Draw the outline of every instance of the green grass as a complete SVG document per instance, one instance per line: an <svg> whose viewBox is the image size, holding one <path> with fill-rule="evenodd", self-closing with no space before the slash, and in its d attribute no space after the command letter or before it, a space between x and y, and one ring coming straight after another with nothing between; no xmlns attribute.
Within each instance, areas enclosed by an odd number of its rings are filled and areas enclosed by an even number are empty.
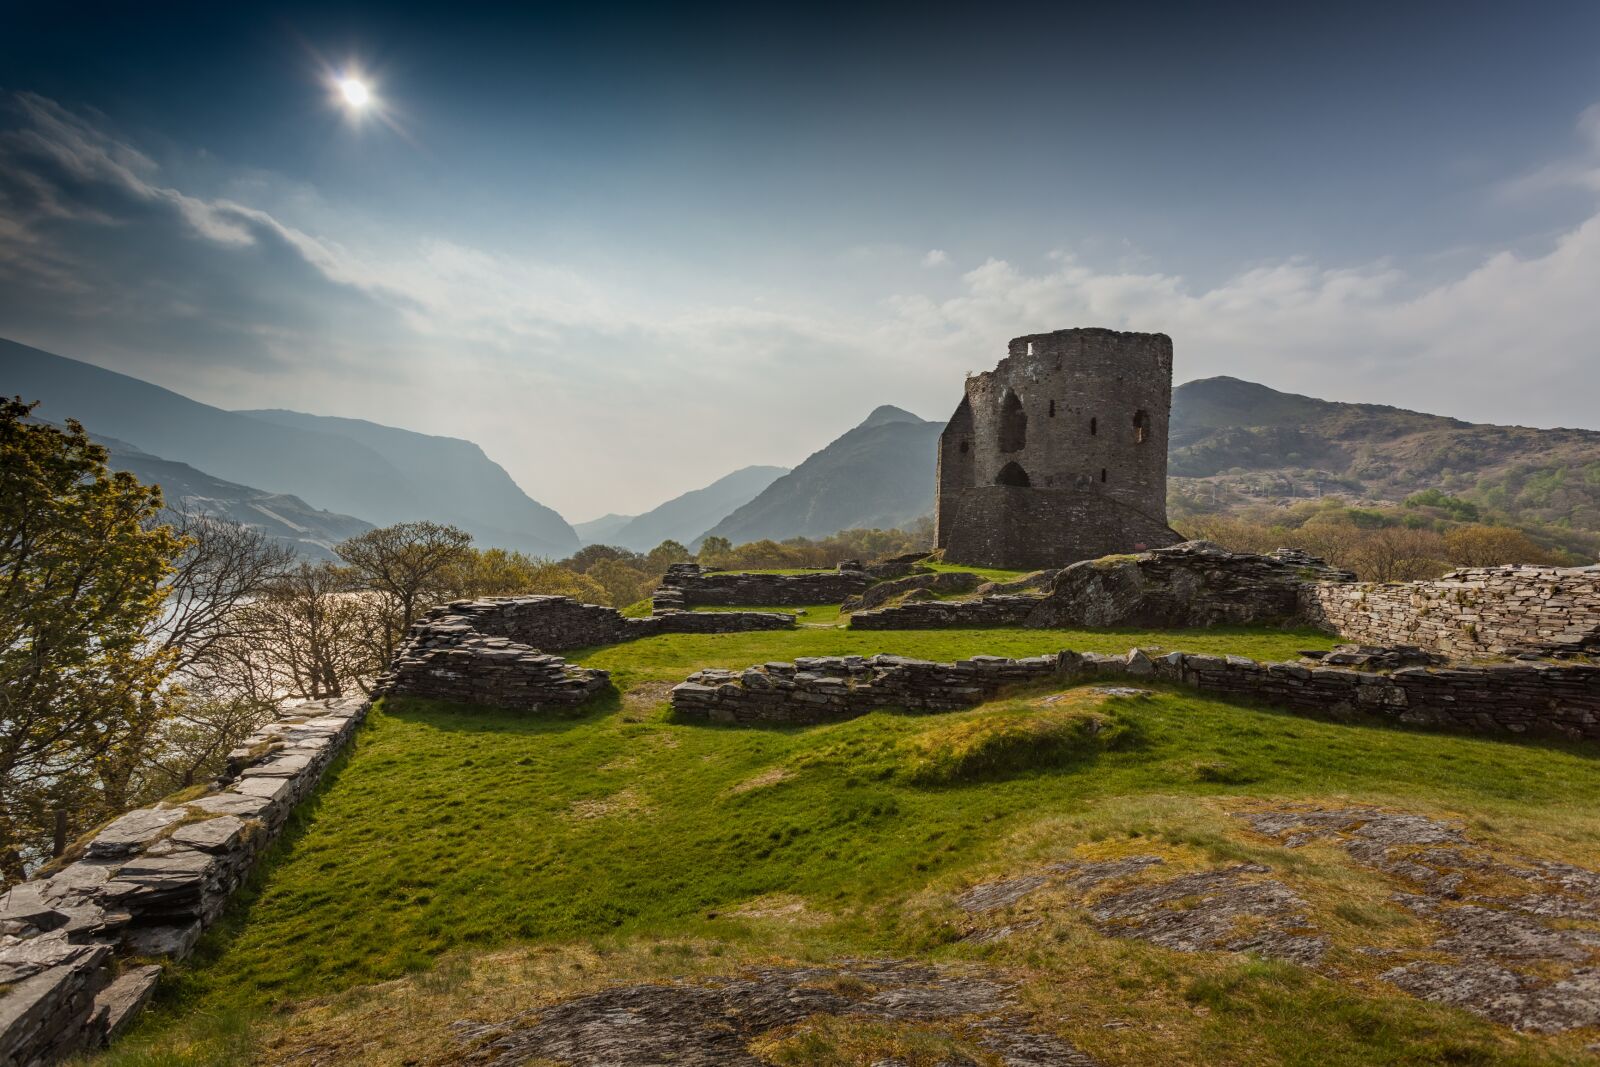
<svg viewBox="0 0 1600 1067"><path fill-rule="evenodd" d="M1027 995L1107 1063L1549 1064L1579 1061L1454 1011L1238 957L1183 956L1062 926L1047 939L987 951L952 945L948 898L954 887L1079 849L1165 850L1178 862L1256 860L1332 881L1326 914L1390 937L1413 927L1378 881L1312 854L1249 843L1223 810L1250 798L1348 798L1467 815L1477 833L1580 860L1600 846L1600 764L1591 750L1316 721L1155 685L1152 698L1106 698L1083 686L1047 705L1031 690L965 713L918 716L881 712L846 723L802 729L740 729L677 724L665 713L665 685L704 665L736 666L799 655L888 651L933 658L1156 646L1277 658L1330 643L1319 635L1248 630L1179 632L1006 630L897 632L804 631L662 637L581 653L575 659L611 670L622 691L571 720L414 700L382 701L321 793L300 810L265 868L187 964L175 966L155 1009L107 1065L235 1063L284 1042L281 1062L293 1062L293 1027L316 1029L302 1043L324 1055L379 1047L378 1032L401 1051L369 1062L446 1062L411 1058L412 1041L447 1043L450 1018L480 1015L523 982L543 996L634 975L725 971L745 958L858 956L983 957L1037 978ZM740 917L741 905L769 898L798 899L817 923L791 929ZM1099 1026L1118 1012L1160 1019L1150 1050L1138 1034ZM807 1041L839 1048L873 1036L796 1034L797 1062L824 1062Z"/></svg>

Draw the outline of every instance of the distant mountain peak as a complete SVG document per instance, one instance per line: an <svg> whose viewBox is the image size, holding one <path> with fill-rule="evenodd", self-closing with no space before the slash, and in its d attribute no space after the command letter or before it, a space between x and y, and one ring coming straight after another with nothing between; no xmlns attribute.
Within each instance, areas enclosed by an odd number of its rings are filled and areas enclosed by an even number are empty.
<svg viewBox="0 0 1600 1067"><path fill-rule="evenodd" d="M927 421L916 415L903 409L890 405L885 404L875 408L863 422L858 425L858 429L891 423L898 423L902 422L919 424Z"/></svg>

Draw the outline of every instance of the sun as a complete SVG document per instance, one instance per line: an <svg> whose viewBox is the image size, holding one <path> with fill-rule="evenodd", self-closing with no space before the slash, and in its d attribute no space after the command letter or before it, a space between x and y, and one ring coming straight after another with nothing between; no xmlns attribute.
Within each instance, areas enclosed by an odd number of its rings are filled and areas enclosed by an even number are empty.
<svg viewBox="0 0 1600 1067"><path fill-rule="evenodd" d="M339 80L338 88L346 104L351 107L357 109L363 108L371 102L371 93L369 87L363 82L356 78L348 77Z"/></svg>

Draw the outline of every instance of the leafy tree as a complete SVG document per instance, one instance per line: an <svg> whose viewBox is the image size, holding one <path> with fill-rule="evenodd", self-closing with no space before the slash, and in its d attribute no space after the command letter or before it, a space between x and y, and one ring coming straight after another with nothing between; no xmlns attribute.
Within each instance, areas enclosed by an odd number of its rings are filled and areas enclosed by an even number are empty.
<svg viewBox="0 0 1600 1067"><path fill-rule="evenodd" d="M152 524L162 504L159 489L143 486L128 474L107 471L107 450L93 443L78 423L69 420L64 430L29 420L33 406L14 399L0 401L0 881L18 880L30 863L48 854L56 810L68 810L81 827L105 810L95 788L102 762L118 758L118 749L147 734L157 710L156 694L174 661L167 651L150 649L146 637L162 610L162 581L185 544L171 528Z"/></svg>
<svg viewBox="0 0 1600 1067"><path fill-rule="evenodd" d="M703 539L697 555L698 562L704 567L710 569L716 569L722 567L730 555L733 548L731 541L725 537L717 536L711 536Z"/></svg>
<svg viewBox="0 0 1600 1067"><path fill-rule="evenodd" d="M664 541L646 555L647 570L664 574L668 565L690 562L693 557L681 543L670 539Z"/></svg>
<svg viewBox="0 0 1600 1067"><path fill-rule="evenodd" d="M580 573L588 573L596 564L607 561L619 561L636 564L641 560L639 554L626 549L613 546L596 544L585 546L561 564L567 568Z"/></svg>

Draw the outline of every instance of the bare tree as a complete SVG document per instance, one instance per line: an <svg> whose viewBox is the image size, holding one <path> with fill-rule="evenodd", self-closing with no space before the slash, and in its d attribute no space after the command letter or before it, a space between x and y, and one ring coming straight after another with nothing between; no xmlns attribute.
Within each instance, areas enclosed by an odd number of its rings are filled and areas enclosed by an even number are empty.
<svg viewBox="0 0 1600 1067"><path fill-rule="evenodd" d="M204 666L217 652L220 643L239 636L247 618L239 609L265 592L271 582L290 568L296 557L292 549L274 541L261 530L218 518L165 512L162 517L189 545L164 584L166 598L165 611L153 640L157 647L171 655L174 668L180 673Z"/></svg>
<svg viewBox="0 0 1600 1067"><path fill-rule="evenodd" d="M351 575L331 564L301 564L272 580L265 594L243 609L258 662L278 691L311 700L342 696L349 687L384 665L371 655L367 639L367 602L371 595L352 587Z"/></svg>
<svg viewBox="0 0 1600 1067"><path fill-rule="evenodd" d="M401 635L424 609L449 594L450 579L470 558L471 535L456 527L422 520L374 529L339 544L335 550L360 580L386 600L390 609L378 632L377 653L385 664L392 658Z"/></svg>

